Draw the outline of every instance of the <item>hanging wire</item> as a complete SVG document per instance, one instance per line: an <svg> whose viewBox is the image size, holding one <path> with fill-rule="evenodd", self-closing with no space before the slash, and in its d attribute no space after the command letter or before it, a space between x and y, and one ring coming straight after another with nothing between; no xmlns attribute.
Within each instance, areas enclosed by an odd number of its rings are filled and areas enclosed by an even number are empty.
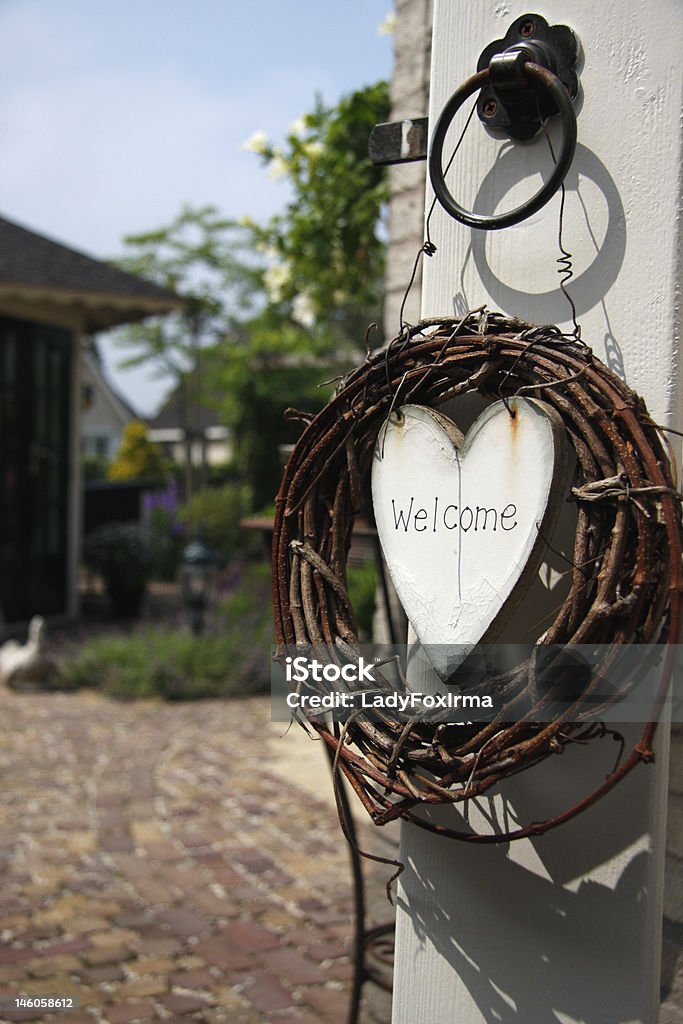
<svg viewBox="0 0 683 1024"><path fill-rule="evenodd" d="M431 257L437 252L437 246L433 243L430 233L430 222L437 203L437 197L434 195L425 223L425 240L417 252L410 279L403 297L399 314L399 336L403 335L407 325L404 319L404 313L406 304L414 283L421 258L424 255ZM459 150L472 120L476 107L475 99L457 142L444 170L444 176L448 173Z"/></svg>
<svg viewBox="0 0 683 1024"><path fill-rule="evenodd" d="M573 336L577 342L581 340L581 328L577 320L577 312L575 304L567 288L567 284L574 277L573 260L573 254L565 248L563 241L563 232L566 192L567 191L563 180L560 185L561 196L558 221L558 233L557 237L558 247L561 255L556 259L557 272L560 276L560 288L571 308L573 328ZM542 122L545 136L553 162L558 163L551 138L549 133L547 119Z"/></svg>
<svg viewBox="0 0 683 1024"><path fill-rule="evenodd" d="M430 233L430 222L437 203L437 197L434 196L425 221L425 240L417 252L409 281L403 296L399 312L399 333L387 346L384 355L384 365L387 384L391 391L391 378L390 363L393 355L400 356L410 340L410 330L412 325L406 322L404 316L406 304L414 284L421 258L425 256L432 257L437 251L437 246L433 243ZM476 107L476 100L472 106L460 135L446 166L444 174L449 171L460 148L473 117ZM397 397L403 382L402 380L398 388L392 394L389 416L396 405ZM472 314L468 313L467 318Z"/></svg>
<svg viewBox="0 0 683 1024"><path fill-rule="evenodd" d="M402 299L399 314L399 334L387 347L385 354L385 370L388 384L390 380L390 360L397 346L399 356L410 339L409 332L411 325L406 322L404 317L406 304L414 284L421 258L425 256L432 257L437 251L437 247L432 240L430 230L431 219L437 204L437 196L433 197L425 222L425 240L416 255L408 284ZM563 236L566 190L564 182L560 185L561 198L559 211L557 240L560 254L556 261L560 278L560 289L570 306L573 330L569 335L558 331L559 337L570 338L581 344L581 327L578 322L576 306L572 297L567 288L568 282L574 277L573 254L565 247ZM444 177L449 171L462 144L476 109L476 99L468 115L464 126L444 170ZM543 121L543 129L553 162L558 163L550 135L546 117ZM509 413L514 415L506 397L502 393L502 387L515 367L511 367L500 386L499 394ZM392 411L396 403L397 393L393 393L391 404ZM411 395L415 391L420 382L411 389ZM530 339L530 344L534 344L535 339ZM546 335L545 330L539 334Z"/></svg>
<svg viewBox="0 0 683 1024"><path fill-rule="evenodd" d="M556 261L560 278L559 286L571 309L573 330L571 336L577 341L581 341L581 327L578 322L576 306L572 297L567 288L568 282L574 277L573 254L565 247L563 237L564 218L566 198L566 188L563 180L560 185L561 199L559 213L557 238L560 255ZM409 281L401 303L399 314L399 337L403 336L408 325L404 319L405 307L416 278L420 261L423 255L431 257L437 252L437 247L431 239L430 228L431 219L437 203L437 197L434 196L428 212L425 224L425 240L416 255ZM444 170L444 177L448 173L461 146L476 109L476 99L471 108L463 128ZM548 129L548 119L542 119L539 110L539 118L542 122L545 136L553 162L557 164L557 158Z"/></svg>

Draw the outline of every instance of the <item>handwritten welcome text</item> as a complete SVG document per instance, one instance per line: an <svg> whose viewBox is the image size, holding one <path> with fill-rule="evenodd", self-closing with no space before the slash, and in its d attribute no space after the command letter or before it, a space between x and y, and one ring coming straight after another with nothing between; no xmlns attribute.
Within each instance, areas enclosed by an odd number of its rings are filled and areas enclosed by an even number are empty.
<svg viewBox="0 0 683 1024"><path fill-rule="evenodd" d="M415 508L415 498L411 496L409 507L403 502L398 506L395 499L391 498L395 530L422 532L430 531L436 533L443 528L450 531L458 529L466 533L470 530L495 532L499 529L508 532L517 528L517 506L509 502L500 512L497 508L467 505L459 509L457 504L445 504L439 508L439 497L435 496L433 506Z"/></svg>

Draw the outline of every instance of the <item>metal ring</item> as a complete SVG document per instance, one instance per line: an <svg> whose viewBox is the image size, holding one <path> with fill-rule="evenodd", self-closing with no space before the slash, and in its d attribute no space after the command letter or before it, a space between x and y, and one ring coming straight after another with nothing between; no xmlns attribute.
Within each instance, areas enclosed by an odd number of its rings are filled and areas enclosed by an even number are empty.
<svg viewBox="0 0 683 1024"><path fill-rule="evenodd" d="M526 61L523 66L523 71L548 89L557 106L562 119L563 132L562 143L556 164L551 175L538 192L523 204L505 213L494 216L488 216L468 211L459 205L446 186L443 168L443 146L447 132L457 112L468 98L490 82L490 70L486 68L463 83L447 102L437 122L432 139L429 160L429 173L432 187L442 207L453 217L460 222L477 229L494 230L511 226L527 218L544 206L553 196L567 174L575 152L577 136L576 114L569 93L558 77L542 66Z"/></svg>

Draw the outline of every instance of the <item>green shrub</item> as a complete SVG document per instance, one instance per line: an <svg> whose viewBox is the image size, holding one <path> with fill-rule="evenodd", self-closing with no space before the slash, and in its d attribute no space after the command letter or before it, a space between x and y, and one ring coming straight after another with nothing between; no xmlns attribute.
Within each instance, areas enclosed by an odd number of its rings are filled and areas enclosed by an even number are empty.
<svg viewBox="0 0 683 1024"><path fill-rule="evenodd" d="M82 466L83 480L86 482L107 480L110 463L106 457L94 454L82 455L81 466Z"/></svg>
<svg viewBox="0 0 683 1024"><path fill-rule="evenodd" d="M132 420L124 428L119 449L108 471L109 480L165 480L168 476L168 464L159 446L148 439L148 428L142 420Z"/></svg>
<svg viewBox="0 0 683 1024"><path fill-rule="evenodd" d="M267 566L253 565L243 571L235 591L216 608L214 632L195 637L187 627L150 626L126 635L104 635L87 642L74 658L62 665L65 689L92 687L112 697L131 699L158 696L170 700L187 700L215 697L241 697L269 691L272 635L272 615L269 596L269 570Z"/></svg>
<svg viewBox="0 0 683 1024"><path fill-rule="evenodd" d="M151 556L148 531L136 522L110 522L95 528L86 535L84 543L84 559L86 564L106 578L113 576L124 575L128 578L147 579L151 562Z"/></svg>
<svg viewBox="0 0 683 1024"><path fill-rule="evenodd" d="M205 469L206 475L206 481L209 487L215 488L232 483L238 483L244 480L239 468L233 460L230 460L225 462L207 465Z"/></svg>
<svg viewBox="0 0 683 1024"><path fill-rule="evenodd" d="M151 577L156 580L167 581L174 581L177 577L182 558L182 552L188 541L183 525L173 519L164 509L154 508L149 515L148 526L150 535L151 557Z"/></svg>
<svg viewBox="0 0 683 1024"><path fill-rule="evenodd" d="M184 524L186 535L192 537L200 528L207 544L228 561L239 552L244 552L255 543L240 527L240 520L250 513L251 495L247 486L231 483L218 488L208 488L194 495L190 501L179 510L179 519Z"/></svg>
<svg viewBox="0 0 683 1024"><path fill-rule="evenodd" d="M178 517L179 511L179 487L175 480L170 480L165 488L145 493L143 500L144 514L150 537L151 553L151 571L154 578L168 581L175 580L183 549L187 542L184 528Z"/></svg>
<svg viewBox="0 0 683 1024"><path fill-rule="evenodd" d="M110 522L97 527L84 538L84 561L88 567L101 575L104 580L114 615L118 617L133 617L139 614L141 603L151 571L152 557L149 533L145 528L134 522Z"/></svg>

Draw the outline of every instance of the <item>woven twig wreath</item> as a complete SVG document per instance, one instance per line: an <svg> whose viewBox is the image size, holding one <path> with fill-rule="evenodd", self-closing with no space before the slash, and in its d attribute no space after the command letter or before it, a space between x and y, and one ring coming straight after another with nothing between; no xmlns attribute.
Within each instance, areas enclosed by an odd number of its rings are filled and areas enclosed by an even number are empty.
<svg viewBox="0 0 683 1024"><path fill-rule="evenodd" d="M578 508L570 592L539 644L673 644L677 641L681 584L681 513L667 449L642 400L583 345L552 327L539 327L480 310L460 320L444 318L420 322L345 378L325 408L309 422L287 465L277 502L273 548L273 586L276 638L279 646L302 644L338 657L339 650L357 649L357 628L346 585L346 562L354 521L367 487L378 432L392 409L408 402L432 407L473 390L490 400L511 397L523 389L552 406L562 419L578 465L572 494ZM414 815L419 806L447 804L482 795L501 780L556 753L574 739L588 740L604 733L565 714L541 723L530 716L506 724L504 708L493 722L458 727L425 721L397 722L388 714L373 722L352 716L343 727L314 720L311 725L335 752L335 761L377 825L400 817L451 837L483 842L498 842L543 832L571 818L610 790L635 764L652 760L657 706L637 743L589 796L554 817L493 836L449 829ZM668 658L658 698L663 699L667 682Z"/></svg>

